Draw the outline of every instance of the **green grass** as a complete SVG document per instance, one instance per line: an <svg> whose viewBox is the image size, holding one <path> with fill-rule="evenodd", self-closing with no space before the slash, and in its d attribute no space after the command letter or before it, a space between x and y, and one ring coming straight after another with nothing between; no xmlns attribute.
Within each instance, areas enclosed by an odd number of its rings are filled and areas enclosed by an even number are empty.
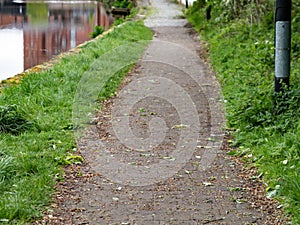
<svg viewBox="0 0 300 225"><path fill-rule="evenodd" d="M212 12L212 18L208 23L205 19L205 12L199 1L187 14L188 19L201 34L202 41L207 43L207 49L209 53L209 61L222 87L228 129L233 131L235 145L238 149L237 153L250 163L255 165L264 176L264 180L268 186L266 194L272 193L282 204L286 213L290 216L294 224L300 224L300 106L300 31L299 27L300 21L299 2L293 0L293 33L292 40L290 89L286 90L284 96L274 94L274 50L273 7L271 7L259 18L259 22L251 23L247 7L240 17L232 19L225 18L226 12L223 7L221 14L215 6Z"/></svg>
<svg viewBox="0 0 300 225"><path fill-rule="evenodd" d="M111 32L102 38L84 45L79 53L63 57L53 66L45 71L31 73L23 77L18 85L7 85L0 94L0 125L8 124L12 121L17 121L18 132L10 131L6 125L6 130L0 129L0 222L5 222L13 224L21 224L36 219L51 201L54 184L62 178L62 166L73 161L81 161L81 157L71 157L76 154L76 144L73 129L72 115L73 111L73 103L77 87L83 75L97 65L96 61L108 52L121 46L130 46L130 43L152 39L152 32L140 22L129 22ZM109 72L109 68L115 68L115 63L124 59L127 67L117 72L113 70L109 76L109 80L105 79L102 90L98 96L99 100L112 96L115 92L123 78L133 65L132 61L128 64L125 56L105 61ZM149 42L145 41L131 52L137 60ZM10 116L4 116L1 112L9 109L11 112Z"/></svg>

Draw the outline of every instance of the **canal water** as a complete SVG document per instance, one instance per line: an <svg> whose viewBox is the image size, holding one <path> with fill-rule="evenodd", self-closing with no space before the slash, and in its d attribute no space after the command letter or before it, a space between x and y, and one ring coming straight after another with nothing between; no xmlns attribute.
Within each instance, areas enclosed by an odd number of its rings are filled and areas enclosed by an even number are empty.
<svg viewBox="0 0 300 225"><path fill-rule="evenodd" d="M0 81L6 79L24 71L29 68L47 61L62 52L64 52L90 39L90 34L96 25L102 26L108 29L113 21L113 17L108 13L103 4L96 1L81 0L61 0L41 1L35 0L31 1L15 0L0 0Z"/></svg>

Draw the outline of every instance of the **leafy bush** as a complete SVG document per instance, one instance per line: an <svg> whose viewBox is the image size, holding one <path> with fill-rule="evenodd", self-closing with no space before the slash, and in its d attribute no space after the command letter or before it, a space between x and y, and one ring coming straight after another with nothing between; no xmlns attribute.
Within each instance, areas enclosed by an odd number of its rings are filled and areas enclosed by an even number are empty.
<svg viewBox="0 0 300 225"><path fill-rule="evenodd" d="M98 26L98 25L94 27L94 30L90 35L91 38L94 38L103 33L105 30L102 26Z"/></svg>
<svg viewBox="0 0 300 225"><path fill-rule="evenodd" d="M116 26L117 26L125 22L125 19L121 17L115 20L113 25Z"/></svg>
<svg viewBox="0 0 300 225"><path fill-rule="evenodd" d="M114 7L119 8L127 8L131 9L133 7L133 3L132 0L115 0L113 4Z"/></svg>

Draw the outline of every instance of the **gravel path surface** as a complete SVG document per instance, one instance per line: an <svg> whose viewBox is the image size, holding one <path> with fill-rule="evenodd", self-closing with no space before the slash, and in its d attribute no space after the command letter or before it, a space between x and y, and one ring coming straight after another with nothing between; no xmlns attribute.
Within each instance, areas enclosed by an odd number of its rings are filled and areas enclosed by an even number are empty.
<svg viewBox="0 0 300 225"><path fill-rule="evenodd" d="M244 168L239 161L229 157L226 153L227 148L224 130L224 116L222 110L222 100L218 83L206 64L198 56L201 47L196 35L184 19L180 19L181 7L165 0L152 0L151 4L155 9L153 14L146 19L145 24L153 29L155 37L134 69L128 76L120 89L118 96L105 102L105 107L97 114L95 125L91 126L84 138L78 140L78 148L86 161L84 165L74 165L66 168L66 180L57 186L57 194L53 208L39 223L56 224L134 224L142 225L175 224L282 224L281 213L277 208L277 203L264 197L264 188L255 171Z"/></svg>

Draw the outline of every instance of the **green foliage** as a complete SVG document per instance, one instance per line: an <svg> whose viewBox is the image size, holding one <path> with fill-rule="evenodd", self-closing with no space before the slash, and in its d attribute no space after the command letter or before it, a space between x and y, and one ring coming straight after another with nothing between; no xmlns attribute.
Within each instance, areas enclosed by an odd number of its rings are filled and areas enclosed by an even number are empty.
<svg viewBox="0 0 300 225"><path fill-rule="evenodd" d="M17 135L36 126L33 122L28 121L22 113L18 110L17 105L9 105L5 106L0 106L0 133L10 133L14 135Z"/></svg>
<svg viewBox="0 0 300 225"><path fill-rule="evenodd" d="M11 157L9 157L3 154L3 155L0 156L0 185L7 179L9 179L12 174L13 168L12 164L13 158Z"/></svg>
<svg viewBox="0 0 300 225"><path fill-rule="evenodd" d="M125 19L121 17L116 19L115 20L113 25L116 26L117 26L125 22Z"/></svg>
<svg viewBox="0 0 300 225"><path fill-rule="evenodd" d="M129 9L133 8L134 5L133 4L132 0L116 0L113 2L113 6L117 8L129 8Z"/></svg>
<svg viewBox="0 0 300 225"><path fill-rule="evenodd" d="M65 165L77 164L81 164L84 160L82 156L78 155L74 155L70 154L65 157L66 158L60 159L58 160L60 164Z"/></svg>
<svg viewBox="0 0 300 225"><path fill-rule="evenodd" d="M249 0L239 1L225 1L217 0L211 1L213 7L210 21L206 21L206 1L198 0L187 13L187 18L201 34L202 40L208 43L209 60L222 86L222 91L224 98L228 127L234 131L235 145L239 146L238 155L245 155L248 161L255 164L264 175L264 179L277 198L281 201L285 208L286 212L290 214L295 225L300 223L300 143L300 65L299 54L300 56L299 1L293 1L292 14L292 28L291 67L290 87L283 93L274 95L274 6L272 1L253 1Z"/></svg>
<svg viewBox="0 0 300 225"><path fill-rule="evenodd" d="M98 57L118 47L130 43L134 40L149 40L153 37L151 30L145 27L140 20L127 23L120 27L116 28L110 33L104 37L89 43L82 47L80 53L62 57L59 62L46 70L28 74L22 78L20 83L2 88L0 96L1 114L1 126L5 120L7 124L19 124L23 128L17 135L12 135L12 132L0 133L0 222L7 222L11 224L27 224L41 215L41 211L50 203L54 185L56 181L61 179L62 165L73 163L81 163L83 159L76 154L76 144L72 127L72 108L75 94L82 75L88 70ZM119 73L109 81L104 92L99 94L99 100L111 96L116 90L129 68ZM32 120L40 129L27 129ZM22 130L26 126L26 133ZM135 54L140 54L141 49ZM108 61L113 64L114 60Z"/></svg>
<svg viewBox="0 0 300 225"><path fill-rule="evenodd" d="M102 26L98 26L98 25L94 27L94 30L90 35L91 38L94 38L103 33L105 30Z"/></svg>
<svg viewBox="0 0 300 225"><path fill-rule="evenodd" d="M113 26L117 26L127 21L130 21L135 18L139 10L139 8L138 7L134 7L133 1L127 0L118 0L113 2L113 7L120 8L126 8L130 9L130 14L124 17L119 15L116 15L114 19L115 19L113 25Z"/></svg>

